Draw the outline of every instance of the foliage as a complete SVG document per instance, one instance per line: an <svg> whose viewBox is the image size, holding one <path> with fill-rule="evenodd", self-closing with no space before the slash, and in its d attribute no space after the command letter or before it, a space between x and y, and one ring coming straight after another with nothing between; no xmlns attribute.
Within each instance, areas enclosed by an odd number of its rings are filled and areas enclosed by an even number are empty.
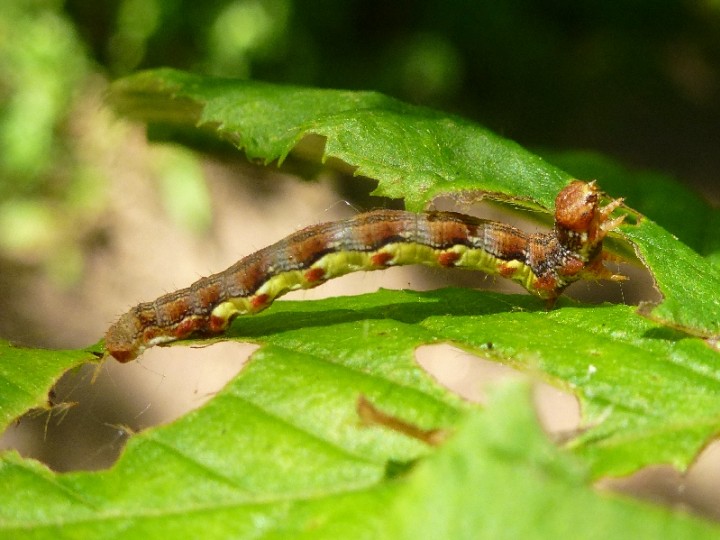
<svg viewBox="0 0 720 540"><path fill-rule="evenodd" d="M392 291L312 302L279 302L260 315L235 321L228 338L262 344L245 370L205 406L173 423L134 435L116 466L109 471L58 475L11 452L1 456L0 529L8 535L49 536L186 535L291 538L387 538L608 537L626 533L649 538L669 530L675 537L710 538L718 528L693 518L594 493L590 483L601 476L624 474L656 462L685 467L720 427L717 399L718 353L704 339L718 336L718 269L646 217L627 208L630 218L615 242L637 250L665 296L660 306L643 308L649 319L622 305L584 305L565 299L551 312L530 297L451 289L422 293ZM323 136L327 143L314 159L339 158L378 183L377 194L404 198L417 211L436 195L480 192L514 201L519 207L550 210L554 196L572 176L516 144L466 120L398 102L376 93L340 92L199 77L163 69L134 76L115 84L111 100L120 111L149 121L194 126L232 142L254 159L281 160L307 136ZM584 431L560 449L549 443L536 425L523 388L505 387L482 412L441 388L414 361L413 352L418 345L448 342L539 376L573 391L582 402ZM30 405L42 403L54 377L101 351L101 343L91 350L58 354L1 348L4 385L23 390L2 393L0 405L7 421ZM388 425L362 424L356 404L361 397L398 422L446 434L437 448ZM30 387L25 377L38 371L44 378Z"/></svg>

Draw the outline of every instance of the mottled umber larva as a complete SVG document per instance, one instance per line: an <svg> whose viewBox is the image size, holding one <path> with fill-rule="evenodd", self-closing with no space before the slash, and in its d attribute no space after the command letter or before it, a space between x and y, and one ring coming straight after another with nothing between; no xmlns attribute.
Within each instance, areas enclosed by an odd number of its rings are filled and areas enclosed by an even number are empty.
<svg viewBox="0 0 720 540"><path fill-rule="evenodd" d="M593 182L574 181L560 192L556 199L554 230L547 233L528 234L508 225L451 212L414 213L400 210L378 210L360 214L350 219L311 226L240 260L225 271L198 280L189 287L164 295L152 302L139 304L125 314L107 331L105 341L107 352L122 363L136 358L145 348L197 334L213 335L223 332L235 316L256 313L267 307L278 297L291 290L315 287L332 278L356 271L379 270L390 266L418 264L479 270L514 280L551 305L570 283L580 279L625 279L603 266L602 242L607 233L623 222L623 216L610 220L610 214L622 203L619 198L601 208L599 193Z"/></svg>

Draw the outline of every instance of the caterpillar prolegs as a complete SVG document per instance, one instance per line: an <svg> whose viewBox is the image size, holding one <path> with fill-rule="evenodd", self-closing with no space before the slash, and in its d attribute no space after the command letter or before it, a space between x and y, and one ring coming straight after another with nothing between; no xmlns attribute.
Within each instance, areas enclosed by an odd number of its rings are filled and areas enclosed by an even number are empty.
<svg viewBox="0 0 720 540"><path fill-rule="evenodd" d="M479 270L514 280L551 305L569 284L580 279L600 279L621 280L625 276L615 275L603 265L602 242L607 233L623 222L624 216L610 219L610 214L622 203L621 198L600 206L600 193L593 182L574 181L556 197L554 229L548 233L526 234L512 226L452 212L435 211L421 214L398 210L375 210L344 220L311 226L242 259L224 271L198 280L189 287L162 296L152 302L139 304L126 313L106 332L105 345L108 353L121 362L131 361L148 347L188 337L192 334L211 335L223 332L235 316L260 312L288 291L315 287L328 280L351 272L377 270L392 266L416 264Z"/></svg>

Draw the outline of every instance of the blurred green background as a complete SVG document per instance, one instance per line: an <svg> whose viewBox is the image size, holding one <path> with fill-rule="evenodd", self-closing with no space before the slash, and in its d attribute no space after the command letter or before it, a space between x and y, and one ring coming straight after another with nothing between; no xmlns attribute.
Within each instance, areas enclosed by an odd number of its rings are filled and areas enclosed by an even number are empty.
<svg viewBox="0 0 720 540"><path fill-rule="evenodd" d="M210 74L316 86L379 90L404 100L462 114L528 146L549 149L595 149L633 166L661 169L697 187L717 202L720 192L714 177L720 169L720 1L656 0L608 2L556 0L452 1L206 0L2 0L0 10L0 255L30 265L45 264L58 281L73 281L83 263L77 244L104 241L94 220L105 208L104 172L93 157L98 151L81 140L94 129L105 144L115 144L114 135L84 121L83 110L103 107L100 97L108 81L140 69L169 66ZM178 215L195 216L196 225L205 224L201 180L188 173L183 183L174 183L167 198L179 205ZM167 160L170 168L192 170L186 157ZM192 211L182 206L190 199L197 207ZM181 184L189 194L183 204Z"/></svg>

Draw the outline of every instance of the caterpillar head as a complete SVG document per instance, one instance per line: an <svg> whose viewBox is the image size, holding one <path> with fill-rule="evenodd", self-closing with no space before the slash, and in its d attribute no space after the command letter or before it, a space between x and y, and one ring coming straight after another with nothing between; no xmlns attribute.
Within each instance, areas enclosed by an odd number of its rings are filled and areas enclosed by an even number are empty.
<svg viewBox="0 0 720 540"><path fill-rule="evenodd" d="M598 253L607 232L617 227L622 223L624 216L613 219L609 219L610 214L622 203L622 199L615 199L604 207L600 207L600 193L594 182L585 182L576 180L562 190L555 199L555 228L559 239L562 245L572 252L580 255L586 260Z"/></svg>

